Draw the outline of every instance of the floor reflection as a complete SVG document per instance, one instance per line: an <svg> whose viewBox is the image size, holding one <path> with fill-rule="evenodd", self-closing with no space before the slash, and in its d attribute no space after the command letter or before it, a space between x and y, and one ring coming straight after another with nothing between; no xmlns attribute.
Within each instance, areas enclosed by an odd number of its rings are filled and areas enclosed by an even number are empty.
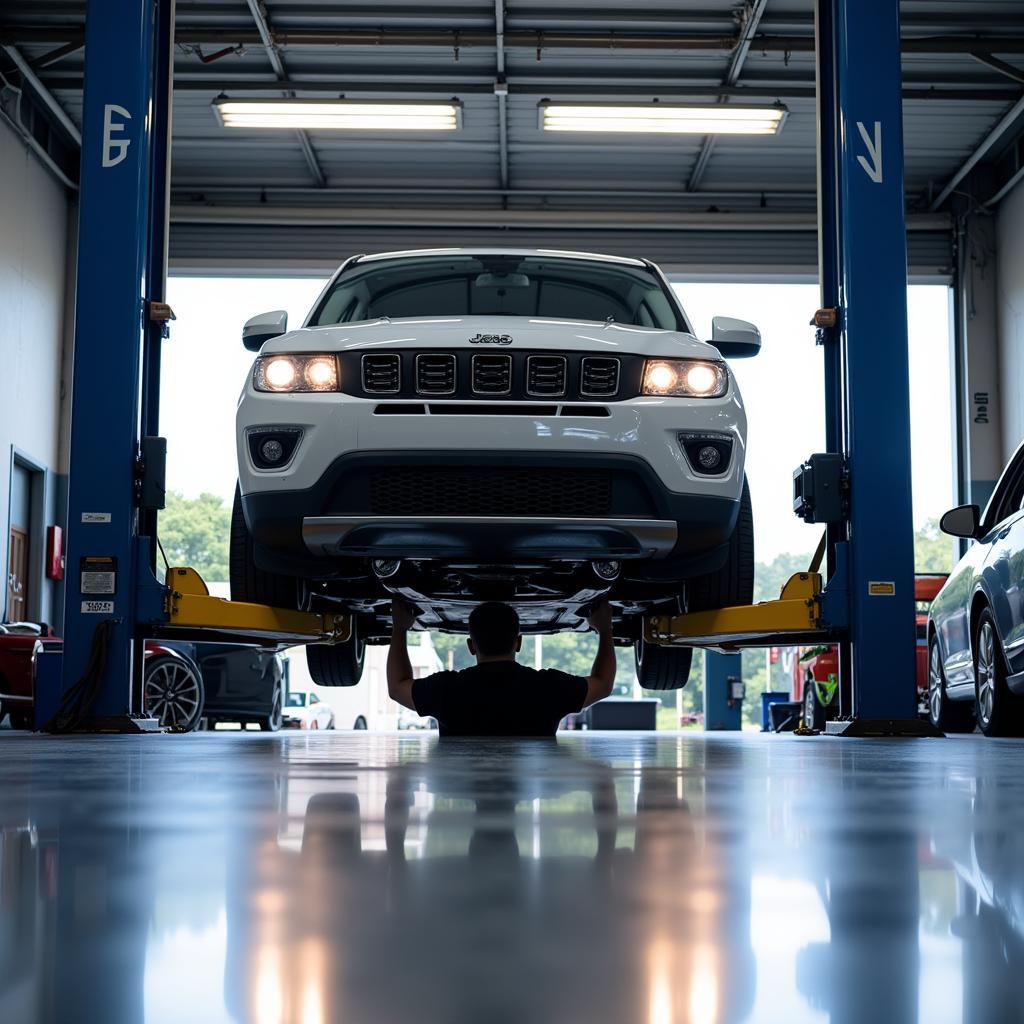
<svg viewBox="0 0 1024 1024"><path fill-rule="evenodd" d="M1017 747L967 742L889 745L731 737L580 736L554 741L488 743L393 737L213 737L179 743L27 741L0 746L0 1022L255 1022L259 1024L574 1021L717 1024L745 1021L1001 1022L1020 1018L1020 965L1024 963L1024 817Z"/></svg>

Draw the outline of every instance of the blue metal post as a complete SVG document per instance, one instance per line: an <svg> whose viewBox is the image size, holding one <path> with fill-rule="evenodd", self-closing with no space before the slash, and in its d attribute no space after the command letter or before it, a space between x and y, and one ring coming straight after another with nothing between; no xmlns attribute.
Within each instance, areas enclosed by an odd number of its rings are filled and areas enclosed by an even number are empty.
<svg viewBox="0 0 1024 1024"><path fill-rule="evenodd" d="M823 180L822 189L836 189L823 207L822 280L827 287L838 281L840 319L838 333L844 407L843 441L850 477L849 541L850 653L852 672L852 732L903 731L900 724L916 720L913 534L911 497L906 247L904 205L899 0L819 0L819 28L831 29L819 46L819 80L826 81L825 94L833 96L837 119L823 109L819 124L820 148L834 164L835 186Z"/></svg>
<svg viewBox="0 0 1024 1024"><path fill-rule="evenodd" d="M89 694L74 715L80 728L129 728L141 710L131 685L136 619L136 565L139 555L135 472L140 432L143 336L148 324L145 287L151 231L151 157L153 134L155 36L160 0L90 0L87 8L79 244L70 461L63 679L64 694L79 680L87 677Z"/></svg>
<svg viewBox="0 0 1024 1024"><path fill-rule="evenodd" d="M742 660L739 654L728 655L706 650L704 665L704 688L703 699L705 731L739 731L742 726L742 699L737 699L732 690L734 682L742 683Z"/></svg>

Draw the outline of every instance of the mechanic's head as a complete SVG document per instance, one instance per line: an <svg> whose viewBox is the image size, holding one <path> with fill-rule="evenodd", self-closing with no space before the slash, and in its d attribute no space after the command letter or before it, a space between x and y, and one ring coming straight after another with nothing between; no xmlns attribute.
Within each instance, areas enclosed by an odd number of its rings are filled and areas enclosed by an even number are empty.
<svg viewBox="0 0 1024 1024"><path fill-rule="evenodd" d="M492 659L511 658L520 650L522 640L518 615L512 607L501 602L485 602L476 607L470 615L468 622L470 635L468 646L471 653L482 659Z"/></svg>

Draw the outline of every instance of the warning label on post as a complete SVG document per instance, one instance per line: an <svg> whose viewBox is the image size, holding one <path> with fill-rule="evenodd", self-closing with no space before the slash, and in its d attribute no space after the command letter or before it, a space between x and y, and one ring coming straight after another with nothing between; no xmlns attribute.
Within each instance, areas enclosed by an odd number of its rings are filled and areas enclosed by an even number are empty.
<svg viewBox="0 0 1024 1024"><path fill-rule="evenodd" d="M894 596L896 591L895 584L893 581L869 581L868 586L868 592L869 596Z"/></svg>
<svg viewBox="0 0 1024 1024"><path fill-rule="evenodd" d="M84 595L116 595L117 559L113 556L83 556L80 562L80 593Z"/></svg>

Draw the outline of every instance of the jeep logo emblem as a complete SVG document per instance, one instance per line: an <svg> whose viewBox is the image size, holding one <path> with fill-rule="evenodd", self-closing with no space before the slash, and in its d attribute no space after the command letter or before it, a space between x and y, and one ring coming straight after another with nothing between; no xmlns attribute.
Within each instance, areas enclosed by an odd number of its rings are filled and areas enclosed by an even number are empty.
<svg viewBox="0 0 1024 1024"><path fill-rule="evenodd" d="M510 345L513 340L512 336L507 334L498 335L477 333L478 334L468 339L470 344L493 345Z"/></svg>

